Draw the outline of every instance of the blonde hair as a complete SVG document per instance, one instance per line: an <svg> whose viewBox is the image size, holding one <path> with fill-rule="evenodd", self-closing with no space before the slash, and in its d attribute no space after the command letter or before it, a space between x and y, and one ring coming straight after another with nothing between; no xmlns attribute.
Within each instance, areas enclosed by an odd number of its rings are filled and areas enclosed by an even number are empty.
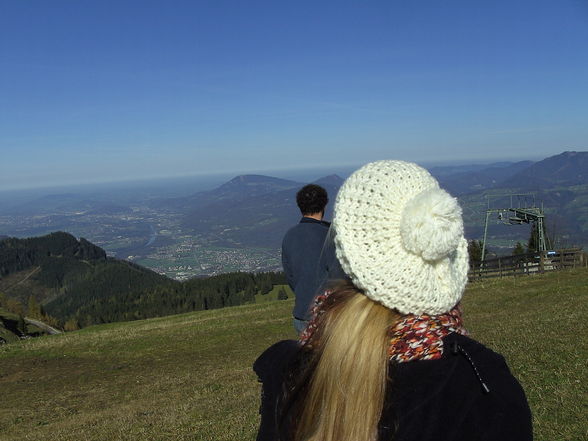
<svg viewBox="0 0 588 441"><path fill-rule="evenodd" d="M320 318L317 330L309 343L314 357L313 370L294 426L294 441L376 441L378 437L378 425L383 409L388 377L387 332L390 326L398 320L399 314L371 300L362 294L350 282L337 287L331 296L332 306L326 310Z"/></svg>

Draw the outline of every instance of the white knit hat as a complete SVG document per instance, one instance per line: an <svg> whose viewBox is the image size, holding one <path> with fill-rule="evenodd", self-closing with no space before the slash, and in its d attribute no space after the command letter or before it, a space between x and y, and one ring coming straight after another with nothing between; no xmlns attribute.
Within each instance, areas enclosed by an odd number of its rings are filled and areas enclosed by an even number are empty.
<svg viewBox="0 0 588 441"><path fill-rule="evenodd" d="M463 223L460 208L456 199L440 188L437 182L426 170L415 164L399 161L379 161L366 165L355 172L345 181L336 198L333 223L335 234L336 255L344 271L369 298L403 314L439 314L449 311L461 298L467 281L468 263L467 243L463 235Z"/></svg>

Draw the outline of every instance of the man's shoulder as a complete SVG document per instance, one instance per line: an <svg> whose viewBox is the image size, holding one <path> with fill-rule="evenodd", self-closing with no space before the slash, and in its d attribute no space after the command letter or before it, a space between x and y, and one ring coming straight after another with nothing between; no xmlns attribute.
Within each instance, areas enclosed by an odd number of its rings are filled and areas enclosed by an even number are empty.
<svg viewBox="0 0 588 441"><path fill-rule="evenodd" d="M286 234L293 232L305 231L314 230L326 231L330 228L331 222L321 220L321 221L310 218L303 217L298 223L290 228Z"/></svg>
<svg viewBox="0 0 588 441"><path fill-rule="evenodd" d="M330 224L327 222L301 222L291 227L285 234L282 243L283 244L287 243L291 241L297 241L303 238L311 238L319 236L323 239L326 235L329 229Z"/></svg>
<svg viewBox="0 0 588 441"><path fill-rule="evenodd" d="M323 220L319 220L314 218L308 217L304 217L300 220L299 225L310 225L319 226L325 228L329 228L331 224L330 222Z"/></svg>
<svg viewBox="0 0 588 441"><path fill-rule="evenodd" d="M300 230L300 224L296 224L288 229L283 238L283 242L285 242L291 237L297 235L299 230Z"/></svg>

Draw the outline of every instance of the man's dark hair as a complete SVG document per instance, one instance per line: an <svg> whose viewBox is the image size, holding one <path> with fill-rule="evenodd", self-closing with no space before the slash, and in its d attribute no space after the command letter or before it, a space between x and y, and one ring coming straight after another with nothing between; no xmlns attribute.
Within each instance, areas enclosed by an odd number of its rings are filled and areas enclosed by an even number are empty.
<svg viewBox="0 0 588 441"><path fill-rule="evenodd" d="M302 214L307 215L322 212L325 208L328 202L328 196L326 190L321 186L313 184L308 184L300 189L297 194L296 197L297 204Z"/></svg>

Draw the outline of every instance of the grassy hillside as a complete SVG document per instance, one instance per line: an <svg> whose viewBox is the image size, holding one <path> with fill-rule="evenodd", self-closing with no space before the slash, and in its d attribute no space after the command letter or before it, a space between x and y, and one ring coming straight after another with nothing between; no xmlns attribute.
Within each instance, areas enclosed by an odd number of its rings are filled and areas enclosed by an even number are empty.
<svg viewBox="0 0 588 441"><path fill-rule="evenodd" d="M63 335L44 337L0 346L0 440L178 440L245 441L254 439L258 422L259 386L250 367L259 353L276 340L294 337L290 319L292 299L132 322L102 325ZM584 269L515 279L494 280L470 285L464 299L466 324L475 337L506 356L512 370L526 389L534 415L536 441L586 439L587 396L586 377L587 342L584 336L584 322L588 312L588 272Z"/></svg>

